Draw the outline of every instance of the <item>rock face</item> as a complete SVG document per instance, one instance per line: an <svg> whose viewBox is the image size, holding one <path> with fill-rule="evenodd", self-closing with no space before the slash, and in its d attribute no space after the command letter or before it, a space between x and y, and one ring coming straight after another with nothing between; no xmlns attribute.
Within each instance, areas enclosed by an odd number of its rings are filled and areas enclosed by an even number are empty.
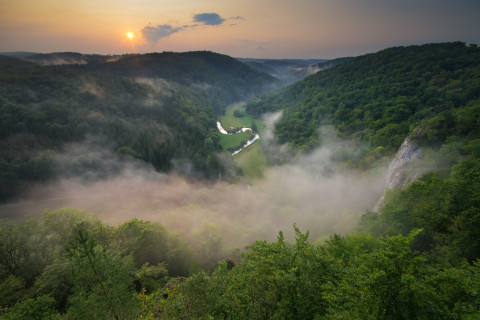
<svg viewBox="0 0 480 320"><path fill-rule="evenodd" d="M408 136L400 147L395 157L390 164L386 178L385 189L384 193L373 209L376 213L384 204L384 195L386 190L394 188L403 188L417 179L422 173L414 167L414 160L422 157L421 147L417 143L413 142L411 136Z"/></svg>
<svg viewBox="0 0 480 320"><path fill-rule="evenodd" d="M411 137L409 135L402 144L392 162L390 163L388 173L386 177L386 182L385 189L396 188L402 188L409 184L418 178L418 176L414 171L413 160L421 158L422 154L421 149L418 144L411 141Z"/></svg>

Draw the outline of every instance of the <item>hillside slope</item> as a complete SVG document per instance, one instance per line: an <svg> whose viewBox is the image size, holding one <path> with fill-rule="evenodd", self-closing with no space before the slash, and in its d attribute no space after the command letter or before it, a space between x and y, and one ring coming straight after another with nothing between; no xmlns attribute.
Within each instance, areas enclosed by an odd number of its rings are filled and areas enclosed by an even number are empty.
<svg viewBox="0 0 480 320"><path fill-rule="evenodd" d="M174 81L200 93L213 105L217 113L221 114L225 106L233 102L245 100L251 96L269 91L280 86L280 81L270 75L258 71L228 56L207 51L181 53L169 52L122 56L118 61L108 63L88 64L77 68L98 72L119 75L132 78L160 78Z"/></svg>
<svg viewBox="0 0 480 320"><path fill-rule="evenodd" d="M127 159L140 159L152 165L159 171L167 171L176 166L190 168L187 173L206 177L215 176L221 168L214 154L221 150L215 123L217 114L222 112L225 103L244 98L253 92L258 92L277 81L271 77L258 72L229 57L209 52L192 52L183 54L170 53L126 56L116 62L96 62L78 65L41 66L12 57L0 56L0 155L0 201L11 197L29 183L45 181L53 177L81 177L85 179L98 179L120 170L118 162Z"/></svg>
<svg viewBox="0 0 480 320"><path fill-rule="evenodd" d="M276 129L277 141L288 143L300 149L312 149L322 143L322 137L317 130L324 125L333 125L338 138L347 140L349 145L354 151L337 150L334 155L335 160L363 169L375 167L378 159L392 159L403 141L408 141L403 147L410 147L412 162L407 169L416 176L417 181L391 188L387 185L384 204L377 212L367 212L361 218L359 230L381 237L398 234L407 235L418 230L422 230L410 247L423 253L431 263L447 267L478 262L480 255L479 223L480 219L480 84L480 49L476 46L458 42L393 48L355 58L336 67L316 74L287 88L260 97L250 102L247 107L250 112L258 115L264 112L282 110L284 115ZM391 168L399 165L393 162Z"/></svg>
<svg viewBox="0 0 480 320"><path fill-rule="evenodd" d="M303 79L319 70L318 65L323 65L327 63L327 60L323 59L262 59L240 58L236 59L261 72L267 73L281 80L286 84L290 84Z"/></svg>
<svg viewBox="0 0 480 320"><path fill-rule="evenodd" d="M463 42L450 43L390 48L377 53L360 56L328 70L320 72L288 87L252 100L247 107L248 112L257 115L270 111L282 110L284 115L276 127L277 140L281 143L289 143L301 149L311 149L322 142L317 130L324 125L335 125L338 137L352 139L370 147L356 159L358 163L371 156L376 148L393 155L406 137L414 129L422 126L422 135L428 139L430 143L441 144L448 137L455 134L463 136L478 135L478 113L480 93L480 50L476 45L466 46Z"/></svg>

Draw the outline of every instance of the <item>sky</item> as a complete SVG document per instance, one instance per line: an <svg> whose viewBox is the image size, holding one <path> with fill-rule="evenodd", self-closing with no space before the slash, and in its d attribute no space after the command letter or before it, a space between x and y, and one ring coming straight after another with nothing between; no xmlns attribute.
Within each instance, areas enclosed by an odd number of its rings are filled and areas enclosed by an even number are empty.
<svg viewBox="0 0 480 320"><path fill-rule="evenodd" d="M207 50L225 54L235 57L266 58L332 58L365 54L393 46L453 41L480 44L480 0L217 0L0 0L0 52L24 51L45 53L70 51L83 53L110 54Z"/></svg>

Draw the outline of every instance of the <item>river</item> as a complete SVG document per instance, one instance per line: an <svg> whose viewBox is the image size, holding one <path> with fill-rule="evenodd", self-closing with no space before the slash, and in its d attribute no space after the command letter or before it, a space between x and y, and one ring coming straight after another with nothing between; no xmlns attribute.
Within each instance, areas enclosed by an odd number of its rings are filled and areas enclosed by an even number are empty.
<svg viewBox="0 0 480 320"><path fill-rule="evenodd" d="M219 121L217 121L217 127L219 131L223 134L230 135L239 133L243 132L252 131L252 129L250 128L244 127L237 130L236 132L232 133L227 132L223 127ZM258 134L254 134L256 135L251 139L246 142L242 147L232 153L232 157L233 156L244 150L246 148L252 144L258 139L260 138Z"/></svg>

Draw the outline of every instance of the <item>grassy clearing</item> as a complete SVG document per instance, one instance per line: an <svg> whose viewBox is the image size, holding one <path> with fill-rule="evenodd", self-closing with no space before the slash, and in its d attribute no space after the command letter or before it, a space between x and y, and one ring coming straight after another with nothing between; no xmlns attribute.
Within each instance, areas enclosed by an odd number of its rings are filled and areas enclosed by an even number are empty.
<svg viewBox="0 0 480 320"><path fill-rule="evenodd" d="M242 169L244 177L249 181L251 181L262 178L266 170L269 166L268 162L261 148L259 141L256 142L241 152L234 156L234 160L237 165Z"/></svg>
<svg viewBox="0 0 480 320"><path fill-rule="evenodd" d="M227 107L225 111L225 115L220 117L219 120L222 124L223 127L227 130L231 130L235 128L239 128L248 126L244 123L243 118L238 118L234 116L234 111L241 105L237 104L235 104Z"/></svg>
<svg viewBox="0 0 480 320"><path fill-rule="evenodd" d="M240 118L233 116L236 109L243 107L243 111L246 108L239 104L234 104L226 107L225 115L219 118L219 120L224 128L227 130L231 130L236 128L249 127L251 126L251 119L249 123L248 121L247 117ZM239 146L242 141L247 141L251 135L249 131L248 132L242 133L231 135L221 135L220 143L225 151L229 148Z"/></svg>
<svg viewBox="0 0 480 320"><path fill-rule="evenodd" d="M221 135L220 143L222 146L224 150L228 150L228 148L235 147L239 146L243 140L243 142L245 142L250 138L251 134L250 132L243 132L245 133L241 133L230 135Z"/></svg>
<svg viewBox="0 0 480 320"><path fill-rule="evenodd" d="M234 161L242 170L245 178L249 181L262 178L265 171L269 166L268 162L264 154L259 141L256 142L234 156ZM226 108L225 115L218 119L226 130L230 130L243 127L251 127L254 121L261 136L264 126L261 121L253 118L245 113L245 106L242 104L234 104ZM221 135L220 143L225 151L229 148L238 146L242 141L246 141L250 138L251 134L250 132L246 132L232 135ZM236 110L243 116L237 118L234 114Z"/></svg>
<svg viewBox="0 0 480 320"><path fill-rule="evenodd" d="M263 123L257 119L253 119L251 115L246 114L246 108L244 104L234 104L226 107L225 115L220 117L219 120L222 124L222 125L226 130L230 130L234 128L251 127L254 121L258 130L261 131L264 127ZM244 116L241 117L235 117L234 114L235 110L236 110Z"/></svg>

